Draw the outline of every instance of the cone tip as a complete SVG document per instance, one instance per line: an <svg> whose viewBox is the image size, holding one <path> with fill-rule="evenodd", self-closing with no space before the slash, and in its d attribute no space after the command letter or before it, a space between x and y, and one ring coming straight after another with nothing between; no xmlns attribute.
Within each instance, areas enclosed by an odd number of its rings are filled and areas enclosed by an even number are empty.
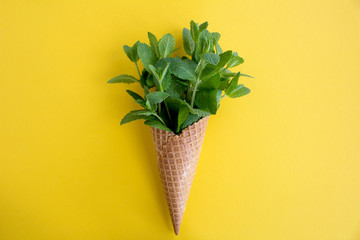
<svg viewBox="0 0 360 240"><path fill-rule="evenodd" d="M179 233L180 225L179 227L175 227L174 229L175 235L178 235Z"/></svg>

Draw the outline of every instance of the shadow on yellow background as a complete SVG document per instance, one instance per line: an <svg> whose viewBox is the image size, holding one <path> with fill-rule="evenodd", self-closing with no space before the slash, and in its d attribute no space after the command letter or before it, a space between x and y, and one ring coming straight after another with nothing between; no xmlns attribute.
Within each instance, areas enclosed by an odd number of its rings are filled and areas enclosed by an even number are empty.
<svg viewBox="0 0 360 240"><path fill-rule="evenodd" d="M0 239L201 239L352 240L360 239L360 66L360 15L359 2L354 0L338 1L225 1L15 1L0 0ZM182 28L187 27L191 19L200 22L209 21L209 30L222 33L220 41L223 48L237 51L246 61L238 69L257 78L241 80L252 90L251 94L240 99L224 99L217 115L211 117L197 171L179 236L174 236L156 165L156 158L149 128L140 122L119 126L120 119L129 111L138 108L127 95L125 89L140 90L135 86L105 84L108 79L122 73L136 75L136 70L123 52L122 46L139 40L147 43L147 30L159 37L169 31L175 35L178 47L182 45L181 36Z"/></svg>

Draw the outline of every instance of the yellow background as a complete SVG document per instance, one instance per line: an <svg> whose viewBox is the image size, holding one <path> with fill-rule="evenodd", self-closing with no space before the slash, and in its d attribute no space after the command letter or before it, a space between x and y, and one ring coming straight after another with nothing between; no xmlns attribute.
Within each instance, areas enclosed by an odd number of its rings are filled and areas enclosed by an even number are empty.
<svg viewBox="0 0 360 240"><path fill-rule="evenodd" d="M270 1L236 0L211 1L22 1L0 0L0 239L176 239L323 240L360 240L360 2L355 0L313 1ZM138 86L105 84L108 79L122 73L136 75L136 70L123 51L122 46L140 40L147 43L147 30L158 36L170 32L174 34L178 46L182 46L181 29L188 26L191 19L200 22L208 20L210 31L219 31L222 35L220 42L223 48L236 50L246 61L238 69L257 78L241 80L252 90L251 94L240 99L224 99L217 115L211 117L200 160L179 236L174 236L156 165L156 159L149 128L140 121L119 127L119 122L127 112L138 107L126 93L124 89L140 90Z"/></svg>

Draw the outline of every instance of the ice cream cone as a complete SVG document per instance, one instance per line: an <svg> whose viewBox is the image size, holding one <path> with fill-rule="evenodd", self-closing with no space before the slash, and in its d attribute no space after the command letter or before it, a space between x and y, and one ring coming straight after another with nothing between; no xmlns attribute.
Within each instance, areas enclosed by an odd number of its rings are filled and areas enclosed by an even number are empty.
<svg viewBox="0 0 360 240"><path fill-rule="evenodd" d="M209 117L204 118L183 130L182 135L175 135L174 133L151 127L151 130L158 161L158 166L162 182L165 192L175 234L178 235L182 220L195 172L205 134L206 129Z"/></svg>

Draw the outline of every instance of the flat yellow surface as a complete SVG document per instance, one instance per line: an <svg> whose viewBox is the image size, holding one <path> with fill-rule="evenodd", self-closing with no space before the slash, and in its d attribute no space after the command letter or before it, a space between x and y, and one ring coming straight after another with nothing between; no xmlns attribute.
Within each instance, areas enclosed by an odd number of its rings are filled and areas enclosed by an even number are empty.
<svg viewBox="0 0 360 240"><path fill-rule="evenodd" d="M250 0L232 1L138 1L22 1L0 0L0 240L31 239L187 239L306 240L360 240L360 2L355 0L254 1ZM182 46L181 29L188 26L191 19L200 22L208 20L210 30L222 33L221 44L223 48L235 50L246 60L238 69L257 78L241 80L253 91L249 95L240 99L224 99L217 115L211 117L201 156L179 236L174 235L156 165L156 158L149 128L140 121L119 127L119 122L128 111L138 108L124 89L140 90L139 86L106 84L107 79L123 73L136 75L136 70L121 48L125 44L131 45L137 40L147 42L147 30L159 36L169 32L174 34L178 46Z"/></svg>

